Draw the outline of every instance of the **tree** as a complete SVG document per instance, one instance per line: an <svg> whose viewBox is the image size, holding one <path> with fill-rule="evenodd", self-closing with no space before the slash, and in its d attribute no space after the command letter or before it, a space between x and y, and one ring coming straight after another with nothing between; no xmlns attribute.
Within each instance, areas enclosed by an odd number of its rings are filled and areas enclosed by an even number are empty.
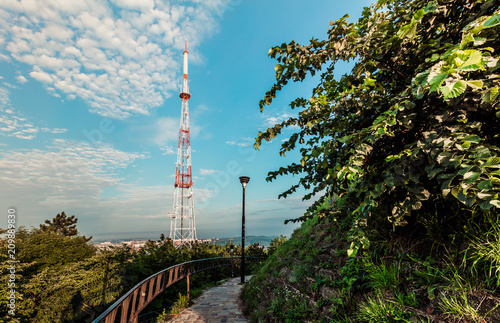
<svg viewBox="0 0 500 323"><path fill-rule="evenodd" d="M268 248L268 255L270 256L282 245L287 241L287 237L282 235L278 236L280 237L275 237L271 242Z"/></svg>
<svg viewBox="0 0 500 323"><path fill-rule="evenodd" d="M52 219L52 221L48 220L45 220L45 224L40 224L40 231L50 231L67 236L74 236L78 235L78 230L76 229L76 225L79 219L75 217L75 215L68 217L67 216L64 211L57 214L55 218ZM93 237L87 238L83 237L86 241L90 241Z"/></svg>
<svg viewBox="0 0 500 323"><path fill-rule="evenodd" d="M127 246L107 251L103 251L76 261L57 266L53 265L41 267L35 273L31 269L33 264L21 261L17 267L18 279L16 303L16 318L23 322L88 322L89 318L94 319L125 292L136 284L138 280L138 274L143 270L133 262L133 256ZM7 280L9 276L7 266L2 266L0 270L1 278L0 295L7 295L8 287ZM8 309L6 305L7 299L3 297L0 303L0 316L10 317L6 315ZM71 240L75 238L66 237L50 232L39 232L39 234L56 236L60 239ZM75 250L68 250L69 254Z"/></svg>
<svg viewBox="0 0 500 323"><path fill-rule="evenodd" d="M96 256L97 252L95 247L90 244L84 237L76 236L67 236L51 230L42 231L34 228L30 230L21 227L16 230L15 238L16 264L15 263L16 318L23 322L30 321L36 317L35 321L62 321L65 317L72 321L69 317L79 312L80 300L88 304L89 300L85 293L85 289L94 288L81 279L81 273L85 273L89 278L96 273L87 268L77 271L73 269ZM10 275L9 268L13 265L6 262L9 260L0 256L0 274L1 280L0 295L6 295L10 290L8 282ZM2 297L0 304L0 317L4 316L8 317L7 298ZM0 249L3 254L7 254L6 250L9 239L4 238L0 240ZM102 284L99 290L102 291Z"/></svg>
<svg viewBox="0 0 500 323"><path fill-rule="evenodd" d="M264 249L264 246L260 246L259 243L254 243L245 248L245 257L255 257L260 259L261 260L265 260L267 257L267 255Z"/></svg>
<svg viewBox="0 0 500 323"><path fill-rule="evenodd" d="M26 263L30 263L34 262L33 268L38 271L47 267L52 267L63 266L72 263L78 262L84 259L91 257L96 253L96 249L93 245L89 244L84 237L69 237L58 234L52 231L41 231L35 229L26 234L24 238L19 240L17 244L18 250L17 257L20 262Z"/></svg>
<svg viewBox="0 0 500 323"><path fill-rule="evenodd" d="M289 81L303 81L308 74L323 73L309 100L298 98L290 103L291 109L300 109L298 115L259 133L254 147L258 148L264 140L271 140L287 127L299 125L300 129L281 145L281 156L300 146L301 161L268 173L267 181L271 181L282 175L301 174L300 181L279 196L284 198L301 186L309 190L304 199L320 194L320 198L298 221L307 219L330 197L334 197L333 205L327 209L336 216L351 221L349 254L354 254L360 246L370 246L367 234L370 224L384 222L391 226L403 226L409 221L428 225L432 215L457 228L469 222L476 213L498 212L500 205L500 161L499 84L500 14L498 2L491 0L474 1L462 0L381 0L364 11L357 23L348 23L346 15L332 24L326 40L312 39L309 45L303 46L293 41L270 49L269 55L280 63L275 66L277 82L260 103L261 111ZM352 72L335 79L334 70L337 61L354 61Z"/></svg>

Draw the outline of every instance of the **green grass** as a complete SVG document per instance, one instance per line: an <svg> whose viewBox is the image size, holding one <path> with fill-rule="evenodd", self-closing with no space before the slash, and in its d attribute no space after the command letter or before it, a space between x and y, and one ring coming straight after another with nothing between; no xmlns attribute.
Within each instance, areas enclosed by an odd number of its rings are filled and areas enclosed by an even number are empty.
<svg viewBox="0 0 500 323"><path fill-rule="evenodd" d="M370 283L373 288L381 290L390 290L396 288L400 281L399 276L399 267L394 264L385 265L387 264L383 264L376 266L370 266L369 271Z"/></svg>
<svg viewBox="0 0 500 323"><path fill-rule="evenodd" d="M489 231L481 235L477 235L474 237L468 251L469 255L466 254L466 260L472 261L472 268L477 272L481 272L484 274L486 287L487 286L491 288L496 288L500 287L500 224L496 221L491 221L490 223L491 227Z"/></svg>
<svg viewBox="0 0 500 323"><path fill-rule="evenodd" d="M407 294L396 292L395 295L395 299L399 305L404 306L418 308L420 305L420 303L415 292L412 291Z"/></svg>
<svg viewBox="0 0 500 323"><path fill-rule="evenodd" d="M170 311L171 314L180 314L184 309L188 308L190 303L188 298L187 296L180 293L179 293L177 301L175 302Z"/></svg>
<svg viewBox="0 0 500 323"><path fill-rule="evenodd" d="M439 305L445 314L461 319L476 322L484 322L484 318L479 314L477 309L470 305L468 298L467 293L463 291L458 292L453 294L448 295L443 293L440 297Z"/></svg>
<svg viewBox="0 0 500 323"><path fill-rule="evenodd" d="M168 314L165 309L164 309L161 314L157 317L156 318L154 321L154 323L162 323L166 321L169 316L169 312Z"/></svg>
<svg viewBox="0 0 500 323"><path fill-rule="evenodd" d="M381 295L379 295L374 297L370 297L360 304L359 309L358 317L362 322L375 323L407 322L411 322L407 319L409 318L409 313L405 313L401 306L398 305L397 302L392 299L388 299Z"/></svg>

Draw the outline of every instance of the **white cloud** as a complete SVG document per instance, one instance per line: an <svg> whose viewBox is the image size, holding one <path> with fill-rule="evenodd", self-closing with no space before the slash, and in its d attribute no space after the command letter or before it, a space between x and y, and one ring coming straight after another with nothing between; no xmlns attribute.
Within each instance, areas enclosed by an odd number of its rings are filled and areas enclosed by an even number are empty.
<svg viewBox="0 0 500 323"><path fill-rule="evenodd" d="M167 143L178 142L179 136L179 130L180 122L177 118L166 117L157 119L152 127L148 126L148 127L137 129L143 133L151 132L151 127L152 129L152 135L151 142L161 147L165 146ZM201 127L194 125L192 121L189 127L190 131L190 137L192 138L197 136L201 132Z"/></svg>
<svg viewBox="0 0 500 323"><path fill-rule="evenodd" d="M175 155L176 153L173 146L169 146L165 145L166 146L160 147L161 152L162 151L163 151L162 155Z"/></svg>
<svg viewBox="0 0 500 323"><path fill-rule="evenodd" d="M267 127L272 127L283 122L284 121L292 117L294 117L295 116L288 113L284 112L282 113L264 117L263 126L269 128Z"/></svg>
<svg viewBox="0 0 500 323"><path fill-rule="evenodd" d="M27 120L24 118L11 107L9 95L9 91L5 88L0 87L0 134L4 136L12 137L16 137L20 139L25 139L29 140L34 138L39 130L31 123L25 121Z"/></svg>
<svg viewBox="0 0 500 323"><path fill-rule="evenodd" d="M200 169L200 174L203 175L208 175L220 172L221 171L216 170L202 169Z"/></svg>
<svg viewBox="0 0 500 323"><path fill-rule="evenodd" d="M206 105L202 104L201 104L197 106L195 110L197 112L204 112L209 111L209 109Z"/></svg>
<svg viewBox="0 0 500 323"><path fill-rule="evenodd" d="M48 132L50 133L57 134L66 133L67 131L67 129L61 128L55 128L51 129L46 127L42 127L40 130L44 132Z"/></svg>
<svg viewBox="0 0 500 323"><path fill-rule="evenodd" d="M174 184L168 180L162 185L142 185L126 181L126 174L135 161L146 158L143 154L121 151L108 145L94 147L87 143L76 141L54 140L51 146L46 149L23 150L19 149L0 150L0 204L18 207L20 224L36 226L59 212L64 211L68 214L74 214L79 218L78 229L82 234L89 235L112 231L143 231L155 228L168 234L169 222L168 213L172 207ZM196 203L210 198L213 192L208 190L195 188Z"/></svg>
<svg viewBox="0 0 500 323"><path fill-rule="evenodd" d="M139 1L133 0L112 0L113 3L118 6L124 8L134 9L138 9L144 11L149 11L153 9L155 5L155 4L153 0L143 0Z"/></svg>
<svg viewBox="0 0 500 323"><path fill-rule="evenodd" d="M161 118L156 121L154 129L155 129L155 134L153 140L154 143L160 146L165 146L166 142L178 141L179 133L179 120L172 118Z"/></svg>
<svg viewBox="0 0 500 323"><path fill-rule="evenodd" d="M240 140L238 141L227 141L226 144L233 146L247 147L250 146L253 140L252 138L240 138Z"/></svg>
<svg viewBox="0 0 500 323"><path fill-rule="evenodd" d="M40 70L36 67L35 67L34 71L30 72L30 76L35 79L41 82L50 84L53 83L53 80L50 74L47 73Z"/></svg>
<svg viewBox="0 0 500 323"><path fill-rule="evenodd" d="M46 150L35 149L31 150L16 150L0 153L0 181L4 184L0 189L4 197L14 200L28 196L31 204L63 207L65 205L88 205L93 199L97 199L104 188L115 185L122 180L120 176L121 171L136 160L146 158L143 154L123 152L106 145L94 147L87 143L74 141L59 140L53 140L53 145Z"/></svg>
<svg viewBox="0 0 500 323"><path fill-rule="evenodd" d="M17 78L16 79L19 83L23 84L29 81L24 77L25 76L19 75L15 77Z"/></svg>
<svg viewBox="0 0 500 323"><path fill-rule="evenodd" d="M45 127L39 128L12 107L9 96L9 92L7 89L0 86L0 135L28 140L34 139L40 131L46 132L50 132L54 134L66 133L67 129L57 128L52 129Z"/></svg>
<svg viewBox="0 0 500 323"><path fill-rule="evenodd" d="M34 0L18 2L13 0L0 1L0 59L14 60L33 66L30 76L46 85L49 92L55 96L63 96L69 99L79 97L89 104L91 112L114 118L124 118L136 114L148 115L150 111L160 106L178 87L184 39L188 39L191 52L196 60L196 45L217 31L219 18L227 7L229 0L217 0L174 3L149 0L114 0L107 2L96 0L74 0L70 1L48 0Z"/></svg>
<svg viewBox="0 0 500 323"><path fill-rule="evenodd" d="M9 88L13 89L17 89L18 87L7 82L4 82L3 85Z"/></svg>
<svg viewBox="0 0 500 323"><path fill-rule="evenodd" d="M141 217L159 215L163 215L164 221L168 221L167 213L171 203L173 185L141 186L124 183L129 169L136 160L147 158L144 154L122 151L107 145L93 146L87 143L78 141L54 140L51 146L45 149L0 149L0 204L19 207L19 220L22 225L36 225L64 210L69 214L75 214L79 219L79 230L84 234L90 235L94 233L110 231L109 228L121 230L131 223L134 228L147 227L151 223L145 223ZM126 225L120 218L124 217L134 217L136 221L128 221ZM170 202L165 202L166 197ZM143 210L148 210L147 215Z"/></svg>
<svg viewBox="0 0 500 323"><path fill-rule="evenodd" d="M68 132L67 131L67 129L61 128L53 128L50 132L54 134L59 134Z"/></svg>
<svg viewBox="0 0 500 323"><path fill-rule="evenodd" d="M9 92L7 89L0 87L0 107L2 107L5 109L10 106L10 103ZM11 111L10 108L9 111Z"/></svg>

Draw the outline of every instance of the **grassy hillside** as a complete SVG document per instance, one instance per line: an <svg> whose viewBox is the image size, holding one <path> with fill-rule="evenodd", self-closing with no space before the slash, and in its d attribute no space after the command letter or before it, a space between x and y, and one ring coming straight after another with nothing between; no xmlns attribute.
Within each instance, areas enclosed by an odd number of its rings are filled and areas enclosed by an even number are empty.
<svg viewBox="0 0 500 323"><path fill-rule="evenodd" d="M458 245L446 244L423 237L417 238L410 230L398 231L388 239L373 243L371 248L348 258L345 228L330 217L320 218L316 216L303 224L267 261L262 268L245 287L242 294L247 313L253 322L449 322L500 322L500 228L497 222L493 223L490 231L476 234Z"/></svg>

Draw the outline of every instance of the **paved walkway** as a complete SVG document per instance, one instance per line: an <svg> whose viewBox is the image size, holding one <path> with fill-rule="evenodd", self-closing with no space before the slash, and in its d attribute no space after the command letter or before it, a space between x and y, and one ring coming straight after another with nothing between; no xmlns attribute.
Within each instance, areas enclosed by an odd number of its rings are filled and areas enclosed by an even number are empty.
<svg viewBox="0 0 500 323"><path fill-rule="evenodd" d="M193 301L194 304L189 308L185 310L178 316L169 322L178 323L191 323L240 322L246 322L248 321L244 318L238 305L239 296L243 285L239 285L241 278L237 277L229 280L219 286L217 286L203 292L202 295ZM251 277L247 276L246 281Z"/></svg>

